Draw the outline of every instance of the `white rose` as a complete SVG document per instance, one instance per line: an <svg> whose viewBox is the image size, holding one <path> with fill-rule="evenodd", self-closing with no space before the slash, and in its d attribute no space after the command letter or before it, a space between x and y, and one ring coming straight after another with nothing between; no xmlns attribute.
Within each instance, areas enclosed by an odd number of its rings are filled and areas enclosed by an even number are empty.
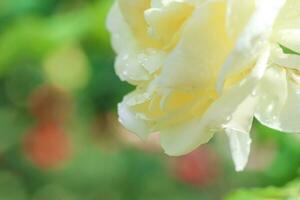
<svg viewBox="0 0 300 200"><path fill-rule="evenodd" d="M127 128L141 137L146 138L150 133L159 132L162 146L167 154L176 156L188 153L202 144L207 143L216 132L224 132L228 135L233 157L237 170L242 170L247 163L251 141L249 134L254 116L265 125L278 130L289 132L300 132L300 60L300 56L296 54L287 54L280 45L300 53L300 0L119 0L114 5L108 17L108 27L112 35L112 43L117 54L116 71L120 78L136 86L136 90L125 97L123 102L119 104L119 114L121 123Z"/></svg>

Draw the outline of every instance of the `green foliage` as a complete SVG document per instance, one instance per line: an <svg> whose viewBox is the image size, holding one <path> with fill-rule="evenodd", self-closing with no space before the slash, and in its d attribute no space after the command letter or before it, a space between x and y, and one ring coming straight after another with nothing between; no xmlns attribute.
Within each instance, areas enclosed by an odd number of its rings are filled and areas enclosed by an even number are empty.
<svg viewBox="0 0 300 200"><path fill-rule="evenodd" d="M279 44L279 45L282 49L285 54L300 55L300 53L293 50L289 48L284 46L284 45Z"/></svg>
<svg viewBox="0 0 300 200"><path fill-rule="evenodd" d="M103 14L107 12L103 9L107 8L107 0L105 4L103 2L84 5L82 9L75 9L63 14L58 13L58 14L45 18L40 16L32 15L25 15L18 19L15 23L11 24L4 29L0 35L0 70L4 70L14 63L16 59L14 58L41 60L49 53L64 44L71 43L75 41L79 41L96 33L98 34L98 47L105 34L104 35L102 27L103 19Z"/></svg>
<svg viewBox="0 0 300 200"><path fill-rule="evenodd" d="M297 137L276 132L256 123L255 143L263 146L269 143L274 144L274 161L260 171L251 170L238 174L233 171L232 163L225 155L220 164L221 172L217 182L209 187L194 186L180 182L173 171L169 159L157 153L140 150L119 135L126 134L107 115L115 110L123 95L134 88L117 79L114 70L114 53L110 45L108 33L105 26L106 16L113 0L0 0L0 7L0 195L0 199L11 200L129 200L212 200L219 199L230 191L245 188L231 195L227 200L262 200L297 199L299 185L297 181L281 189L286 183L299 176L300 156L300 146ZM61 126L69 137L73 147L72 157L62 168L52 169L41 169L32 162L24 152L24 138L43 120L32 114L32 95L45 85L54 85L63 90L71 99L72 109ZM300 54L281 45L285 54ZM275 185L266 189L250 189L248 188ZM77 72L74 68L77 63L81 63ZM220 149L220 156L225 153ZM51 101L45 103L47 108Z"/></svg>
<svg viewBox="0 0 300 200"><path fill-rule="evenodd" d="M27 198L26 190L25 189L24 184L23 184L18 176L10 173L11 172L6 172L2 171L0 174L1 179L0 180L0 199L11 200L26 200Z"/></svg>
<svg viewBox="0 0 300 200"><path fill-rule="evenodd" d="M300 181L299 180L293 182L282 188L270 187L264 189L260 189L240 190L236 192L229 196L226 200L299 200L300 198Z"/></svg>
<svg viewBox="0 0 300 200"><path fill-rule="evenodd" d="M280 186L292 180L299 175L300 157L299 159L300 149L299 143L300 141L298 135L294 134L288 134L271 129L264 126L256 122L255 125L259 141L264 143L273 142L276 146L276 156L270 167L265 171L263 175L264 183L267 185L276 185Z"/></svg>

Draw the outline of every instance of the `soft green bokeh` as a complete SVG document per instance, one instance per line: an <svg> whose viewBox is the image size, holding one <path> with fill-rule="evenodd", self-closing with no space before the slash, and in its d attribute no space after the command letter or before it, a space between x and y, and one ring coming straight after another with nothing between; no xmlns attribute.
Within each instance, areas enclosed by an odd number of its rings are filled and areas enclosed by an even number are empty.
<svg viewBox="0 0 300 200"><path fill-rule="evenodd" d="M300 198L300 182L299 180L291 183L281 188L274 187L270 187L262 189L257 189L241 190L229 196L226 200L277 200L299 200Z"/></svg>
<svg viewBox="0 0 300 200"><path fill-rule="evenodd" d="M0 200L136 200L210 200L223 199L229 194L228 200L284 199L295 200L299 185L297 181L285 187L287 183L299 177L300 157L299 136L283 134L264 127L256 122L252 135L254 142L249 168L244 173L236 173L233 168L226 141L221 134L206 147L217 161L212 163L204 155L199 161L189 158L172 158L165 156L155 142L142 142L121 128L117 121L116 112L117 103L133 88L118 79L114 72L114 55L105 26L105 18L113 0L0 0ZM59 150L62 146L57 146L63 139L51 139L60 133L47 134L47 130L54 133L59 127L71 144L71 155L55 168L42 168L37 162L50 162ZM198 176L198 183L187 181L186 176ZM39 141L30 147L26 142L29 137ZM55 141L53 146L45 153L43 148L48 145L51 140ZM267 195L288 195L277 198ZM207 177L213 181L205 184ZM198 161L204 168L197 168ZM217 170L216 174L212 175L211 170ZM45 154L41 157L37 154L41 152ZM184 172L175 170L184 168ZM260 187L268 189L251 189ZM52 119L53 116L60 116L56 119ZM48 128L41 128L46 124Z"/></svg>

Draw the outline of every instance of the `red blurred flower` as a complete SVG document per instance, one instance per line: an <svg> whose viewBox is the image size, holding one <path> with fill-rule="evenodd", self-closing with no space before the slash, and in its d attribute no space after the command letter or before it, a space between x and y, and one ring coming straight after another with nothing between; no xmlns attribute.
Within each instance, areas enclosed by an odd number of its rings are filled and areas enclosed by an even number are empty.
<svg viewBox="0 0 300 200"><path fill-rule="evenodd" d="M42 168L53 168L58 166L68 159L71 153L71 143L69 137L65 133L63 129L61 128L57 122L48 121L44 122L40 122L30 133L25 136L24 141L24 150L26 154L31 161L38 166Z"/></svg>
<svg viewBox="0 0 300 200"><path fill-rule="evenodd" d="M174 159L174 166L175 174L178 178L184 182L189 183L195 185L205 186L213 184L218 176L220 175L220 171L218 159L215 153L211 149L202 147L198 149L187 155L179 157Z"/></svg>

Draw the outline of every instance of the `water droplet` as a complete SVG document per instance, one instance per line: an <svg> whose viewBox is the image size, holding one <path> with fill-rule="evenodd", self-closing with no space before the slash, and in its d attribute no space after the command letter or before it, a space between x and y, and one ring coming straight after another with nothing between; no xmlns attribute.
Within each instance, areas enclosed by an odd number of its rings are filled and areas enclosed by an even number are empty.
<svg viewBox="0 0 300 200"><path fill-rule="evenodd" d="M258 96L257 95L257 91L255 90L250 94L254 97Z"/></svg>
<svg viewBox="0 0 300 200"><path fill-rule="evenodd" d="M232 116L230 115L231 116L227 116L226 121L231 121L232 120Z"/></svg>
<svg viewBox="0 0 300 200"><path fill-rule="evenodd" d="M272 119L272 120L276 121L278 119L277 116L273 116Z"/></svg>
<svg viewBox="0 0 300 200"><path fill-rule="evenodd" d="M268 105L267 110L268 112L272 112L274 108L274 105L272 104L270 105Z"/></svg>

